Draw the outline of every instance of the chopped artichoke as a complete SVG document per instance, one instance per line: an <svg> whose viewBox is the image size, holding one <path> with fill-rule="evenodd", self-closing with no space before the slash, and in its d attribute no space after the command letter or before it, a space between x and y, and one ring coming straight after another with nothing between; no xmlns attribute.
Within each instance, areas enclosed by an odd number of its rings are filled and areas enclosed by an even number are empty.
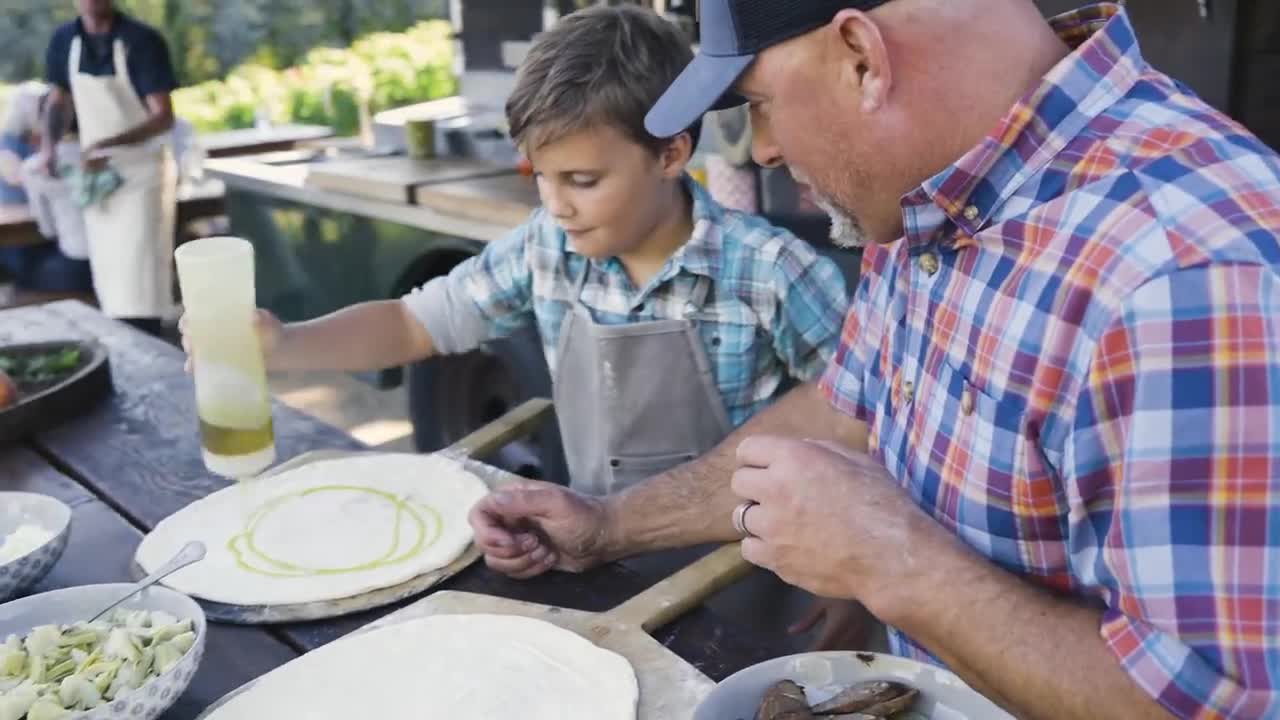
<svg viewBox="0 0 1280 720"><path fill-rule="evenodd" d="M24 684L0 697L0 720L21 720L38 698L38 694L34 686L28 684Z"/></svg>
<svg viewBox="0 0 1280 720"><path fill-rule="evenodd" d="M157 647L155 658L155 669L160 674L166 673L179 663L183 655L183 651L176 647L171 643L166 643Z"/></svg>
<svg viewBox="0 0 1280 720"><path fill-rule="evenodd" d="M28 720L59 720L70 717L74 714L51 700L47 699L40 699L30 707L27 713Z"/></svg>
<svg viewBox="0 0 1280 720"><path fill-rule="evenodd" d="M23 651L20 643L15 643L16 647L7 643L0 647L0 677L14 677L25 676L27 657L27 653Z"/></svg>
<svg viewBox="0 0 1280 720"><path fill-rule="evenodd" d="M100 636L98 632L87 626L79 626L69 630L61 635L59 643L60 647L81 649L90 648L100 642Z"/></svg>
<svg viewBox="0 0 1280 720"><path fill-rule="evenodd" d="M118 660L102 662L90 667L85 673L86 677L90 677L99 693L105 697L108 691L112 685L119 669L123 663Z"/></svg>
<svg viewBox="0 0 1280 720"><path fill-rule="evenodd" d="M149 616L149 628L161 627L178 624L180 620L175 616L163 611L152 611ZM188 619L185 623L191 623Z"/></svg>
<svg viewBox="0 0 1280 720"><path fill-rule="evenodd" d="M194 632L189 631L169 639L169 644L177 648L182 655L187 652L195 645L196 636Z"/></svg>
<svg viewBox="0 0 1280 720"><path fill-rule="evenodd" d="M67 659L58 662L47 669L45 675L45 682L56 683L73 674L76 669L76 665L73 659L67 656Z"/></svg>
<svg viewBox="0 0 1280 720"><path fill-rule="evenodd" d="M59 690L58 697L64 707L75 707L86 710L94 708L102 703L101 694L93 682L81 675L73 675L62 680Z"/></svg>
<svg viewBox="0 0 1280 720"><path fill-rule="evenodd" d="M61 633L58 627L53 625L47 625L34 628L25 640L25 648L30 656L44 655L57 649L61 637Z"/></svg>
<svg viewBox="0 0 1280 720"><path fill-rule="evenodd" d="M38 684L46 683L46 667L44 655L32 654L29 660L28 678L31 683Z"/></svg>
<svg viewBox="0 0 1280 720"><path fill-rule="evenodd" d="M159 643L164 642L182 634L192 632L193 624L191 620L186 620L181 622L176 622L158 626L153 626L153 630L151 636L152 643Z"/></svg>
<svg viewBox="0 0 1280 720"><path fill-rule="evenodd" d="M142 658L142 651L130 632L124 628L114 628L110 633L103 648L103 652L106 657L137 661Z"/></svg>

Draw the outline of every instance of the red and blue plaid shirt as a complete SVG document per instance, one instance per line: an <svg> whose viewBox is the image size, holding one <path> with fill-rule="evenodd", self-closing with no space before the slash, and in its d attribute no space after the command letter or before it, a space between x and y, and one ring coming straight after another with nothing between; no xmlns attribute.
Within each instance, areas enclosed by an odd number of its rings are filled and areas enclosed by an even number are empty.
<svg viewBox="0 0 1280 720"><path fill-rule="evenodd" d="M1132 27L1118 6L1100 4L1051 21L1074 51L1019 103L980 146L903 199L905 238L870 249L841 344L822 385L834 406L870 423L873 453L923 509L995 564L1053 592L1068 593L1104 610L1100 633L1132 679L1171 712L1182 718L1280 717L1280 267L1280 159L1251 135L1143 61ZM937 662L896 629L891 636L895 652Z"/></svg>

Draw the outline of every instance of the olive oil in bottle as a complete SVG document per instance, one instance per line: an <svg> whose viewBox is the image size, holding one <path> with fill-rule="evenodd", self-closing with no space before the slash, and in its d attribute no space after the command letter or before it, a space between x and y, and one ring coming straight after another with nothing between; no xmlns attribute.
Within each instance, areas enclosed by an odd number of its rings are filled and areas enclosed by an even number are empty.
<svg viewBox="0 0 1280 720"><path fill-rule="evenodd" d="M174 251L186 313L186 332L194 353L193 371L203 459L207 468L215 474L237 479L252 478L275 461L274 433L262 351L253 323L255 308L253 245L240 238L214 237L188 242Z"/></svg>

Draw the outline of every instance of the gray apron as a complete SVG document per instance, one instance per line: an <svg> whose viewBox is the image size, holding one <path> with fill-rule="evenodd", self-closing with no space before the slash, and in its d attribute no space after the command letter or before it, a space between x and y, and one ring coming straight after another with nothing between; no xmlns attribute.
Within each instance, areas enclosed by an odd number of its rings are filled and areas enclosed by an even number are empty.
<svg viewBox="0 0 1280 720"><path fill-rule="evenodd" d="M553 392L570 479L570 488L589 495L611 494L700 456L722 442L732 428L694 319L700 313L710 291L711 279L700 275L681 319L599 325L580 297L593 264L588 260L575 284L573 310L566 315L559 338ZM753 628L778 641L785 641L785 627L807 609L809 595L784 583L771 573L756 568L747 578L715 595L707 604L722 617ZM653 583L714 549L711 545L652 553L627 559L621 562Z"/></svg>

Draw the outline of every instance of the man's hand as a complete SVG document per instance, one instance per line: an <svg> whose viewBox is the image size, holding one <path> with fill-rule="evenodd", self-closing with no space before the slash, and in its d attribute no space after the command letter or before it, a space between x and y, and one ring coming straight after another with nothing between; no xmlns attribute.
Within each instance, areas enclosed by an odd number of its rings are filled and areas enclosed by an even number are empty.
<svg viewBox="0 0 1280 720"><path fill-rule="evenodd" d="M81 156L81 164L83 169L87 172L96 172L105 168L109 158L103 154L103 148L98 144L92 144L82 149Z"/></svg>
<svg viewBox="0 0 1280 720"><path fill-rule="evenodd" d="M824 597L860 600L876 613L876 602L893 593L896 578L927 572L929 560L926 542L950 543L953 539L909 499L878 462L865 453L846 451L833 444L759 436L742 441L737 454L740 466L733 477L732 488L739 497L758 502L745 516L746 528L754 535L743 542L743 556L755 564L773 571L787 582Z"/></svg>
<svg viewBox="0 0 1280 720"><path fill-rule="evenodd" d="M269 311L264 309L257 309L254 316L254 328L258 336L263 355L268 368L272 367L271 359L284 338L286 330L282 322L273 314ZM194 351L188 333L188 317L184 314L179 320L178 326L181 334L182 346L187 355L185 363L185 369L189 374L193 369Z"/></svg>
<svg viewBox="0 0 1280 720"><path fill-rule="evenodd" d="M604 503L597 498L581 495L561 486L545 482L527 481L499 489L480 501L471 511L469 519L474 531L476 544L484 552L487 565L500 573L521 579L531 578L552 569L574 572L582 572L610 559L606 554L609 523Z"/></svg>
<svg viewBox="0 0 1280 720"><path fill-rule="evenodd" d="M57 160L56 153L52 149L42 148L37 154L37 168L49 177L54 178L59 176L57 165Z"/></svg>
<svg viewBox="0 0 1280 720"><path fill-rule="evenodd" d="M854 601L816 597L805 616L790 626L787 631L794 636L806 633L821 625L819 632L809 647L809 651L863 650L867 648L875 621L862 605Z"/></svg>

